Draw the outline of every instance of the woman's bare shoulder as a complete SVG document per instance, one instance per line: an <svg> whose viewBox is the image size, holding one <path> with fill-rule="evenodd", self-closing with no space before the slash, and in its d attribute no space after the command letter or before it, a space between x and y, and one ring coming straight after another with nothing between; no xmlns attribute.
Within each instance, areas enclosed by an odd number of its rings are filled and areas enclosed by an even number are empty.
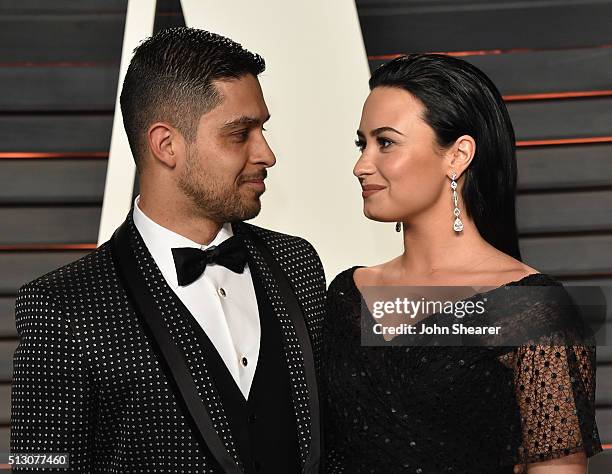
<svg viewBox="0 0 612 474"><path fill-rule="evenodd" d="M510 282L520 280L530 275L541 273L540 271L511 256L510 256L500 251L488 263L487 267L480 270L486 275L488 273L492 282L501 285Z"/></svg>
<svg viewBox="0 0 612 474"><path fill-rule="evenodd" d="M368 286L375 286L384 284L385 278L389 276L390 271L396 266L400 257L397 257L392 260L368 267L361 267L356 269L353 274L354 281L357 288L362 288Z"/></svg>

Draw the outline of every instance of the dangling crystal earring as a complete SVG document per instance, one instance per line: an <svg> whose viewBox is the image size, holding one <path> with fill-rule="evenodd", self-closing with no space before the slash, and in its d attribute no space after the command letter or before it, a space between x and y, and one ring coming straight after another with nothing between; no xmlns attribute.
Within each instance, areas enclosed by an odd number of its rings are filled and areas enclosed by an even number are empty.
<svg viewBox="0 0 612 474"><path fill-rule="evenodd" d="M395 229L397 233L401 232L401 222L396 222L396 224Z"/></svg>
<svg viewBox="0 0 612 474"><path fill-rule="evenodd" d="M460 213L460 209L458 207L458 196L456 190L457 186L456 177L456 173L454 171L452 175L451 187L453 195L454 209L453 213L456 218L453 225L454 232L461 232L463 229L463 223L459 217Z"/></svg>

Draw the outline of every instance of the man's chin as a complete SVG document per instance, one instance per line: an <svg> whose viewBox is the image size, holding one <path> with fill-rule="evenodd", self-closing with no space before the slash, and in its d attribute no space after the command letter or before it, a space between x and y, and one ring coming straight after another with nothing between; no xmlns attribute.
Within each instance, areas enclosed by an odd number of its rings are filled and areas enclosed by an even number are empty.
<svg viewBox="0 0 612 474"><path fill-rule="evenodd" d="M254 202L252 202L245 206L239 216L239 220L246 221L254 218L258 216L261 211L261 203L259 199L260 198L256 198Z"/></svg>

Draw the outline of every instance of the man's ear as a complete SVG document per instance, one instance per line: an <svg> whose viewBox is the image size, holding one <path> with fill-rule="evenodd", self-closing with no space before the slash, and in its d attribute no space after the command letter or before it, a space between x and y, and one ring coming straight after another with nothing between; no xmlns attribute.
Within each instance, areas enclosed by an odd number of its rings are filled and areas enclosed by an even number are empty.
<svg viewBox="0 0 612 474"><path fill-rule="evenodd" d="M181 150L184 146L184 141L182 136L177 129L164 122L157 122L150 126L147 133L147 138L150 151L153 159L170 168L174 168L177 163L177 158Z"/></svg>
<svg viewBox="0 0 612 474"><path fill-rule="evenodd" d="M450 179L453 171L457 174L457 180L461 177L463 173L468 167L474 157L476 149L476 144L474 139L469 135L464 135L459 137L451 147L450 146L444 155L448 165L448 171L447 173Z"/></svg>

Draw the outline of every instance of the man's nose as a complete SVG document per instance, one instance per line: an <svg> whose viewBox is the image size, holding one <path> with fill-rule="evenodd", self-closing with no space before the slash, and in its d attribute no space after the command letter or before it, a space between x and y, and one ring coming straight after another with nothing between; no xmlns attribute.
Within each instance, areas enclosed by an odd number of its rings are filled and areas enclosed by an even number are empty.
<svg viewBox="0 0 612 474"><path fill-rule="evenodd" d="M256 163L263 164L267 167L271 167L275 165L276 161L276 156L263 136L254 153L253 158Z"/></svg>

